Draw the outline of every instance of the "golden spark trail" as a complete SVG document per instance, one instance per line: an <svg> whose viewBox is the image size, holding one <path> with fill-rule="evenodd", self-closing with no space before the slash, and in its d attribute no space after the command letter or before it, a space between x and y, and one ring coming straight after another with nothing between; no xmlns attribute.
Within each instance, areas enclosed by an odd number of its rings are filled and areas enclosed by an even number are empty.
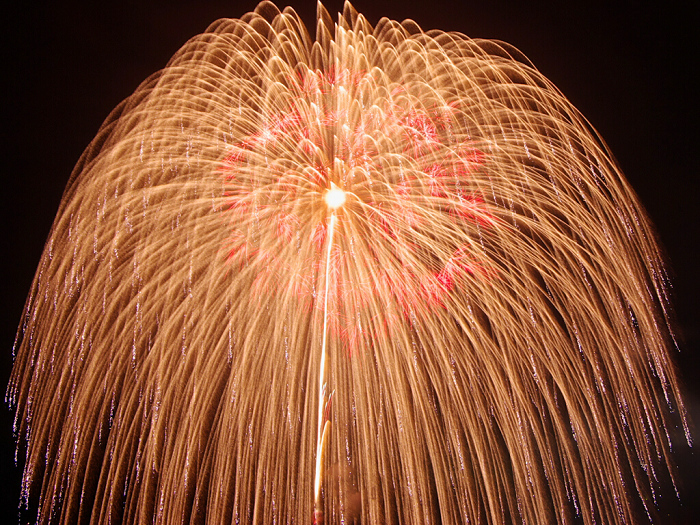
<svg viewBox="0 0 700 525"><path fill-rule="evenodd" d="M328 401L325 396L327 386L326 379L326 371L328 324L328 303L332 249L336 218L335 210L344 204L345 200L344 192L331 183L331 188L326 192L324 199L332 212L330 217L328 239L328 249L326 254L324 288L324 305L323 330L319 384L318 415L318 429L314 483L315 518L322 516L321 503L322 460L326 434L325 426L330 424L327 420L324 426L324 410L327 406ZM332 397L332 392L328 399Z"/></svg>
<svg viewBox="0 0 700 525"><path fill-rule="evenodd" d="M40 523L346 523L423 525L429 523L660 523L676 484L672 440L679 431L690 442L673 357L675 347L669 316L668 280L651 223L604 142L575 107L520 52L505 43L420 28L412 21L379 20L374 27L347 2L336 24L319 3L314 39L294 11L265 2L239 20L219 20L185 44L169 63L112 112L74 169L37 270L18 333L8 399L15 409L19 457L26 457L21 500L28 520Z"/></svg>

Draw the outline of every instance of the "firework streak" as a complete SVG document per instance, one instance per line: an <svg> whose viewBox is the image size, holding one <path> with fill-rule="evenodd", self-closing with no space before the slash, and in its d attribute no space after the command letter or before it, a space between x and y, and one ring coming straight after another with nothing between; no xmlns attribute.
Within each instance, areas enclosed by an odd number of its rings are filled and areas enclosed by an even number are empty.
<svg viewBox="0 0 700 525"><path fill-rule="evenodd" d="M600 137L559 92L512 46L381 19L374 29L347 4L336 25L320 5L315 42L293 12L264 3L240 20L221 20L186 45L111 114L75 168L36 273L16 347L16 360L8 395L16 409L20 450L27 450L22 501L39 505L39 522L150 523L408 523L627 523L654 517L657 492L672 481L669 430L684 425L684 411L669 353L674 347L667 317L666 277L649 222ZM326 200L331 189L346 201Z"/></svg>

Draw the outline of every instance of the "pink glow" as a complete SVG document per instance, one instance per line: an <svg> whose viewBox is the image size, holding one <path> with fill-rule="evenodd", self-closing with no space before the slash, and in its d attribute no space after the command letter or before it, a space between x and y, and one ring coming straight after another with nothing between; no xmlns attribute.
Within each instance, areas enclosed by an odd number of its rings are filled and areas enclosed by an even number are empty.
<svg viewBox="0 0 700 525"><path fill-rule="evenodd" d="M326 72L308 72L288 77L291 98L289 111L264 116L259 129L235 143L220 166L228 189L228 211L232 227L227 250L230 263L239 268L255 265L257 273L251 285L260 296L290 292L304 309L322 308L324 300L321 283L328 231L328 210L311 213L309 207L323 205L323 197L333 184L349 192L347 204L338 211L337 238L331 251L331 272L328 302L331 306L330 333L351 352L361 341L370 337L357 312L376 311L369 303L386 305L383 318L370 328L391 333L393 324L445 308L447 297L470 279L490 280L496 273L474 258L467 246L454 246L452 256L432 269L416 264L425 250L411 241L413 230L430 230L429 213L436 213L459 229L461 221L489 229L497 224L481 195L469 193L469 178L486 165L486 155L471 143L447 144L458 107L454 102L424 108L415 103L407 107L408 88L396 85L392 91L393 99L379 101L381 106L358 116L332 106L341 86L353 93L374 82L367 73L334 68ZM345 269L353 264L349 249L352 226L368 223L377 235L387 240L374 248L370 239L354 239L370 243L368 249L372 259L362 264L374 270L365 283L349 277ZM388 137L406 160L407 167L377 201L371 185L387 185L374 180L374 174L385 175L386 160L373 141ZM301 246L292 259L286 250L291 246ZM392 250L391 265L385 266L387 246ZM333 155L327 138L336 136ZM275 237L259 240L257 236L273 232Z"/></svg>

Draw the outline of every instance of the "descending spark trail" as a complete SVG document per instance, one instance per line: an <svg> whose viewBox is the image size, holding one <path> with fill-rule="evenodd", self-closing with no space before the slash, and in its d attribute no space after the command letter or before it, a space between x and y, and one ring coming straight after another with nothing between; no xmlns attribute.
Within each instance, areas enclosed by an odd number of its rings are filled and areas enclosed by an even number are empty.
<svg viewBox="0 0 700 525"><path fill-rule="evenodd" d="M327 345L328 327L328 304L330 277L331 259L336 218L335 210L345 202L345 193L334 185L326 193L324 199L331 210L328 239L328 248L326 256L325 287L323 299L324 309L323 329L319 386L318 413L318 427L314 490L315 512L315 519L319 521L319 516L322 515L321 507L320 492L322 477L322 460L325 443L326 431L324 423L324 411L328 404L325 393L327 387L326 378Z"/></svg>
<svg viewBox="0 0 700 525"><path fill-rule="evenodd" d="M651 225L602 140L574 107L515 48L383 19L374 28L347 3L336 25L320 5L314 41L293 11L264 3L240 20L221 20L183 46L164 70L150 78L112 113L74 170L40 262L19 331L8 399L15 405L19 447L27 447L22 504L37 505L38 523L309 523L635 523L657 519L656 502L675 487L670 431L686 422L670 351L675 348L667 314L667 280Z"/></svg>

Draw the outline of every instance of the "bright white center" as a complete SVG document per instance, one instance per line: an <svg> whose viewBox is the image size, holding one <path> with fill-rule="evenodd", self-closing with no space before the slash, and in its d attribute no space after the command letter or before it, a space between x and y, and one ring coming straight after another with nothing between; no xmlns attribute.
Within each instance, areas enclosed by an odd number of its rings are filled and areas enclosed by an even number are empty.
<svg viewBox="0 0 700 525"><path fill-rule="evenodd" d="M342 206L345 202L346 198L345 192L341 189L334 185L332 185L332 188L328 190L325 194L324 198L327 205L333 210L335 210Z"/></svg>

